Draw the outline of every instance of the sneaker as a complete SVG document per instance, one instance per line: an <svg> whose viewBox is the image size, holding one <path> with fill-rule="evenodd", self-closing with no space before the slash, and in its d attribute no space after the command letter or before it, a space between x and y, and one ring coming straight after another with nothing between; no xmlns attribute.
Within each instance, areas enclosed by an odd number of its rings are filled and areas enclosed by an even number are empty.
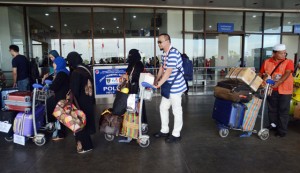
<svg viewBox="0 0 300 173"><path fill-rule="evenodd" d="M274 136L282 138L286 136L286 134L278 132L274 134L276 135Z"/></svg>
<svg viewBox="0 0 300 173"><path fill-rule="evenodd" d="M153 135L155 138L168 137L169 135L169 133L165 133L160 132L156 133Z"/></svg>
<svg viewBox="0 0 300 173"><path fill-rule="evenodd" d="M92 151L94 149L84 150L80 149L82 150L78 150L77 153L82 154Z"/></svg>

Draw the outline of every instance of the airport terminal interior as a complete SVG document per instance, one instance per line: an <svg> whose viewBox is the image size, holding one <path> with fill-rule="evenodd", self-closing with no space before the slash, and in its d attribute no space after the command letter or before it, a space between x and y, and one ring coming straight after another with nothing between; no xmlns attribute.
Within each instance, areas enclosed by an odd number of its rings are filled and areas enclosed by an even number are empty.
<svg viewBox="0 0 300 173"><path fill-rule="evenodd" d="M9 45L13 44L19 46L22 55L37 63L41 77L50 71L53 62L47 57L50 50L56 50L64 59L72 51L77 51L93 73L96 104L94 114L97 132L91 136L94 146L92 151L82 154L76 153L76 144L73 133L69 130L66 137L59 141L51 141L51 132L41 131L46 136L46 143L39 147L29 138L24 145L5 140L3 132L0 136L0 173L35 173L108 172L133 173L146 172L153 173L168 172L173 173L248 172L265 173L298 172L300 168L298 161L300 154L300 121L290 116L287 135L283 137L275 136L275 131L270 131L268 138L263 141L258 133L261 128L261 120L265 128L269 125L268 110L260 110L254 128L254 133L249 137L239 137L243 132L239 130L229 130L228 136L224 135L212 117L215 102L214 89L218 82L223 81L232 67L248 67L257 73L266 59L272 56L274 44L286 44L287 59L292 60L296 69L299 62L300 46L300 0L154 0L150 1L144 0L62 0L0 0L0 88L11 87L13 83L12 68L12 57L9 51ZM163 53L159 48L158 36L163 33L168 33L171 38L171 45L189 57L193 66L193 79L188 82L189 92L182 95L183 119L183 127L180 141L175 143L166 143L163 137L158 139L152 136L161 129L160 111L161 95L159 90L154 92L152 101L144 101L148 122L149 147L141 148L136 139L128 143L119 143L120 136L115 136L113 141L106 140L104 134L99 132L99 121L102 111L108 108L112 108L115 97L116 85L103 86L98 76L100 70L124 69L127 65L128 54L131 49L138 49L146 72L156 76L160 65ZM170 129L173 129L174 119L172 109L170 109ZM103 91L98 90L103 87Z"/></svg>

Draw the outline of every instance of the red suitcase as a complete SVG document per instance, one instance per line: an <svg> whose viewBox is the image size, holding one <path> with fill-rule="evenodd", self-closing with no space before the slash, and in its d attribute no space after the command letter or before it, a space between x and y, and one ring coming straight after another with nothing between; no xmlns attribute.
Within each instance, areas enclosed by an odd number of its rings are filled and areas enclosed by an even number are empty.
<svg viewBox="0 0 300 173"><path fill-rule="evenodd" d="M23 112L28 112L31 110L32 102L31 103L32 97L32 93L28 91L16 91L18 92L9 93L6 98L4 98L5 109L7 110L11 110Z"/></svg>

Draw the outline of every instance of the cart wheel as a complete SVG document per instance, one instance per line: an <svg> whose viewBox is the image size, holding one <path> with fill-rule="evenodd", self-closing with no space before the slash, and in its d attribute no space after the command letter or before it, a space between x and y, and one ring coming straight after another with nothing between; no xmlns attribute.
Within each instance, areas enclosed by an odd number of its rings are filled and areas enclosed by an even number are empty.
<svg viewBox="0 0 300 173"><path fill-rule="evenodd" d="M259 138L262 140L267 140L269 137L269 130L267 129L261 129L258 134Z"/></svg>
<svg viewBox="0 0 300 173"><path fill-rule="evenodd" d="M114 135L106 134L105 135L105 139L108 141L113 141L114 139Z"/></svg>
<svg viewBox="0 0 300 173"><path fill-rule="evenodd" d="M228 136L229 132L229 130L227 129L220 129L219 132L220 137L225 138Z"/></svg>
<svg viewBox="0 0 300 173"><path fill-rule="evenodd" d="M139 143L140 147L145 148L147 148L150 144L150 139L145 139L147 140L139 140Z"/></svg>
<svg viewBox="0 0 300 173"><path fill-rule="evenodd" d="M147 124L146 126L142 127L142 132L143 134L147 134L149 129Z"/></svg>
<svg viewBox="0 0 300 173"><path fill-rule="evenodd" d="M8 142L12 142L13 140L13 136L9 136L11 137L4 137L4 139Z"/></svg>
<svg viewBox="0 0 300 173"><path fill-rule="evenodd" d="M47 138L43 137L39 139L35 138L33 139L35 144L38 146L42 146L46 143L46 139Z"/></svg>

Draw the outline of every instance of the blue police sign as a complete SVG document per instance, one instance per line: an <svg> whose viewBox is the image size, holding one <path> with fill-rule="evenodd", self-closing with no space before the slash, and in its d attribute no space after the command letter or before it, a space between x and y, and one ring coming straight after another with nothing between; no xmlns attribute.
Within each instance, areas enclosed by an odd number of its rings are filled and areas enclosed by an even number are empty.
<svg viewBox="0 0 300 173"><path fill-rule="evenodd" d="M95 89L95 95L97 96L102 95L115 94L117 87L119 83L119 79L122 75L126 73L126 66L106 66L102 67L94 67L94 77L95 85L94 83Z"/></svg>

